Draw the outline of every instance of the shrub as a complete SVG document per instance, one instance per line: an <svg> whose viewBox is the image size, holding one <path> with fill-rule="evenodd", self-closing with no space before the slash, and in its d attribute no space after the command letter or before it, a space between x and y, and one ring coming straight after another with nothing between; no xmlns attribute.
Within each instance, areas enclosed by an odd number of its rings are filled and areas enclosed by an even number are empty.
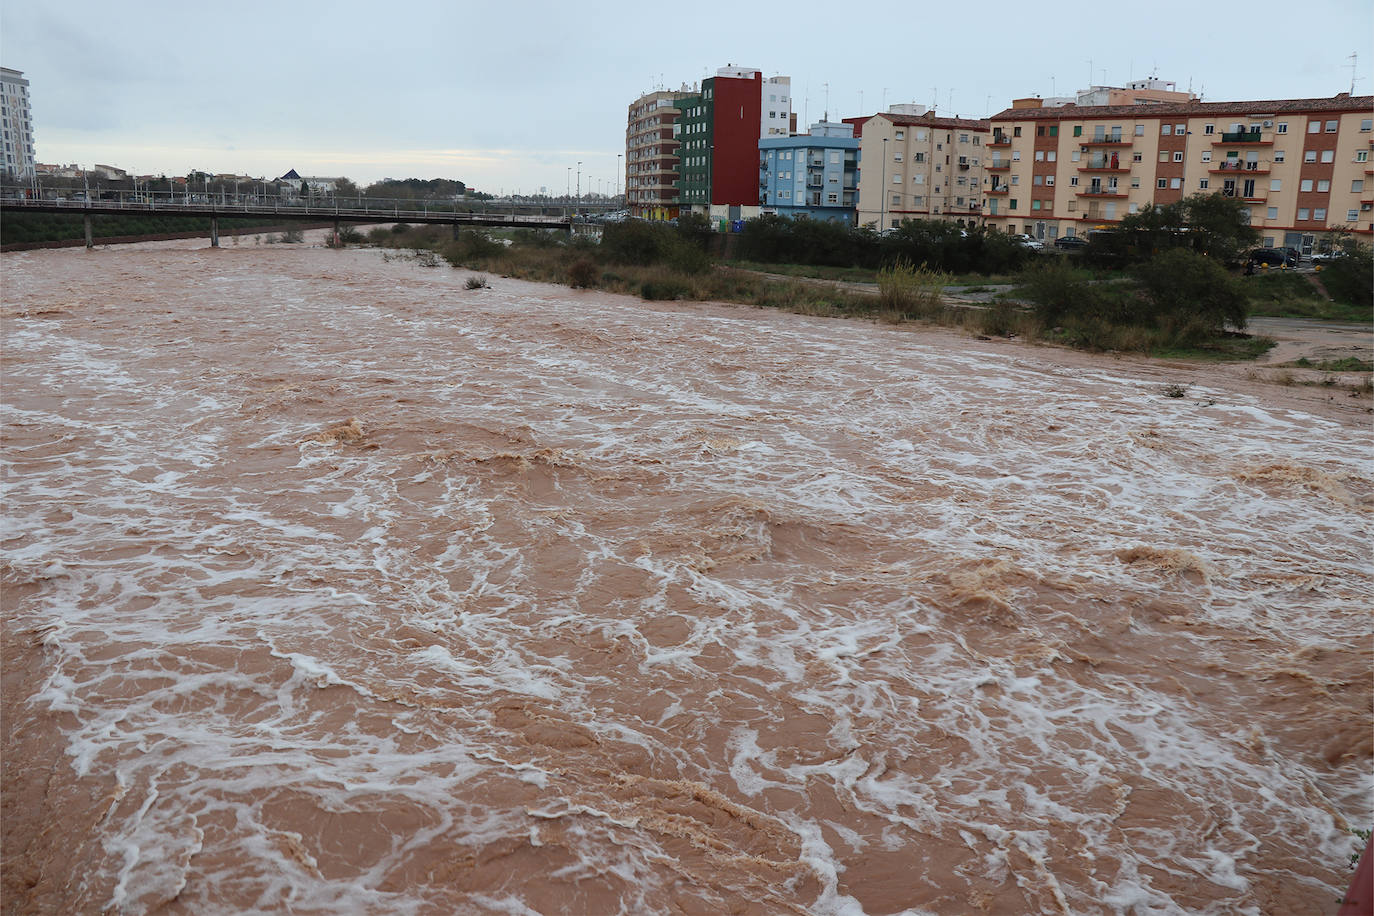
<svg viewBox="0 0 1374 916"><path fill-rule="evenodd" d="M489 288L489 282L487 277L474 275L466 277L465 288L469 290L484 289Z"/></svg>
<svg viewBox="0 0 1374 916"><path fill-rule="evenodd" d="M644 300L673 300L690 296L690 291L686 285L674 279L665 278L656 280L646 281L641 285L640 295Z"/></svg>
<svg viewBox="0 0 1374 916"><path fill-rule="evenodd" d="M1248 315L1248 298L1240 285L1217 260L1179 247L1165 251L1139 266L1135 272L1145 295L1141 301L1146 313L1134 316L1139 323L1154 324L1168 323L1175 327L1180 338L1197 340L1223 332L1228 324L1244 329Z"/></svg>
<svg viewBox="0 0 1374 916"><path fill-rule="evenodd" d="M631 220L625 222L605 225L600 245L601 253L607 260L618 263L644 266L658 263L666 252L673 229L667 225L659 226L642 220Z"/></svg>
<svg viewBox="0 0 1374 916"><path fill-rule="evenodd" d="M303 231L295 227L290 227L279 236L278 241L284 243L301 243L304 239Z"/></svg>
<svg viewBox="0 0 1374 916"><path fill-rule="evenodd" d="M1374 306L1374 250L1368 244L1349 242L1343 246L1341 254L1335 258L1322 270L1320 277L1329 294L1338 301L1368 309Z"/></svg>
<svg viewBox="0 0 1374 916"><path fill-rule="evenodd" d="M1084 316L1098 314L1103 311L1101 302L1092 286L1077 273L1058 258L1039 265L1027 273L1022 288L1022 294L1032 303L1036 316L1048 327L1057 326L1067 316Z"/></svg>
<svg viewBox="0 0 1374 916"><path fill-rule="evenodd" d="M568 284L575 288L590 288L596 285L601 272L597 264L589 258L584 257L576 260L567 268Z"/></svg>
<svg viewBox="0 0 1374 916"><path fill-rule="evenodd" d="M910 262L901 259L878 273L879 297L881 309L905 316L929 316L938 312L942 303L943 289L949 278L941 272L929 269L924 263L918 268L912 266Z"/></svg>
<svg viewBox="0 0 1374 916"><path fill-rule="evenodd" d="M403 223L397 223L392 226L390 231L394 234L399 235L411 231L410 225Z"/></svg>

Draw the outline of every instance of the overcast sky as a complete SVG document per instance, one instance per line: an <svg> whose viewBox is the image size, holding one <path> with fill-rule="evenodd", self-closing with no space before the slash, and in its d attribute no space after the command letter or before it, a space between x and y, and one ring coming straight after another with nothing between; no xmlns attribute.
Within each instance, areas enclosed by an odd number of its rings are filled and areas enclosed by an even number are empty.
<svg viewBox="0 0 1374 916"><path fill-rule="evenodd" d="M363 183L386 177L456 178L482 190L560 193L581 174L582 189L615 191L628 103L644 92L698 81L728 63L792 77L798 123L875 113L888 103L913 101L966 117L986 117L1021 96L1068 94L1091 83L1116 85L1154 74L1215 101L1332 96L1351 87L1351 52L1358 52L1356 94L1370 94L1374 5L1367 0L1236 0L1093 3L883 3L701 4L693 9L670 3L395 0L391 3L299 0L223 3L6 0L0 6L0 62L29 78L38 161L115 165L137 173L237 172L272 178L294 168L303 175L345 175Z"/></svg>

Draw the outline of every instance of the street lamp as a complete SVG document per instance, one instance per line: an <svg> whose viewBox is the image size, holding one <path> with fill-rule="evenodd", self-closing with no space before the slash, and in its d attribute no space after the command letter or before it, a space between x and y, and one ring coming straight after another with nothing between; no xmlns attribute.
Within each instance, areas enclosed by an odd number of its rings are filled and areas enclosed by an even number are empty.
<svg viewBox="0 0 1374 916"><path fill-rule="evenodd" d="M577 201L576 205L580 210L581 204L580 181L580 173L581 161L578 161L577 166Z"/></svg>

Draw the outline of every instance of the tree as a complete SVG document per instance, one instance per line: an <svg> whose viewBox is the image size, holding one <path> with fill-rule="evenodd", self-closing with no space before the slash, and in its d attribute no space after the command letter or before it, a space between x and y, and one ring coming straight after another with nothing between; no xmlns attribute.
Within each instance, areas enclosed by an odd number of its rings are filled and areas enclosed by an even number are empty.
<svg viewBox="0 0 1374 916"><path fill-rule="evenodd" d="M1181 201L1182 219L1188 230L1190 245L1194 251L1210 256L1224 263L1238 262L1242 255L1259 242L1260 233L1250 225L1249 209L1242 200L1215 194L1197 193Z"/></svg>
<svg viewBox="0 0 1374 916"><path fill-rule="evenodd" d="M1179 247L1170 249L1140 265L1135 272L1153 314L1137 315L1137 319L1147 319L1142 323L1172 326L1178 339L1199 339L1226 331L1227 324L1242 329L1247 324L1249 301L1238 281L1214 258Z"/></svg>
<svg viewBox="0 0 1374 916"><path fill-rule="evenodd" d="M310 187L307 181L302 180L299 192L300 196L308 200L310 196Z"/></svg>

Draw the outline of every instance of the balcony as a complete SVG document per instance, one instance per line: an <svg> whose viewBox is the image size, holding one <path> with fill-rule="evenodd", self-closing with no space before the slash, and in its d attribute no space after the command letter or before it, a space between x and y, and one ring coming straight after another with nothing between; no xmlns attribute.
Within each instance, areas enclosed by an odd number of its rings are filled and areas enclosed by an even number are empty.
<svg viewBox="0 0 1374 916"><path fill-rule="evenodd" d="M986 193L990 195L1007 195L1009 192L1009 186L1004 185L989 189Z"/></svg>
<svg viewBox="0 0 1374 916"><path fill-rule="evenodd" d="M1133 141L1129 138L1124 138L1120 135L1115 135L1096 137L1089 139L1078 139L1080 146L1085 147L1129 147Z"/></svg>
<svg viewBox="0 0 1374 916"><path fill-rule="evenodd" d="M1011 162L1007 160L994 160L985 167L989 171L1005 171L1009 170L1011 166Z"/></svg>
<svg viewBox="0 0 1374 916"><path fill-rule="evenodd" d="M1213 140L1213 145L1234 144L1255 144L1272 145L1273 141L1262 139L1261 131L1245 131L1243 132L1222 133L1219 140Z"/></svg>
<svg viewBox="0 0 1374 916"><path fill-rule="evenodd" d="M1129 166L1118 165L1114 167L1109 164L1094 164L1090 163L1079 166L1078 171L1083 172L1105 173L1112 174L1125 174L1130 172Z"/></svg>
<svg viewBox="0 0 1374 916"><path fill-rule="evenodd" d="M999 135L995 134L987 145L993 147L1009 147L1011 144L1011 138L1007 135L1003 134Z"/></svg>
<svg viewBox="0 0 1374 916"><path fill-rule="evenodd" d="M1128 195L1124 189L1100 188L1089 187L1085 189L1080 189L1076 192L1078 197L1090 197L1096 199L1119 199L1126 198Z"/></svg>
<svg viewBox="0 0 1374 916"><path fill-rule="evenodd" d="M1266 168L1260 168L1258 163L1239 163L1221 162L1208 169L1212 173L1223 173L1232 174L1239 173L1253 175L1269 174L1270 170Z"/></svg>

